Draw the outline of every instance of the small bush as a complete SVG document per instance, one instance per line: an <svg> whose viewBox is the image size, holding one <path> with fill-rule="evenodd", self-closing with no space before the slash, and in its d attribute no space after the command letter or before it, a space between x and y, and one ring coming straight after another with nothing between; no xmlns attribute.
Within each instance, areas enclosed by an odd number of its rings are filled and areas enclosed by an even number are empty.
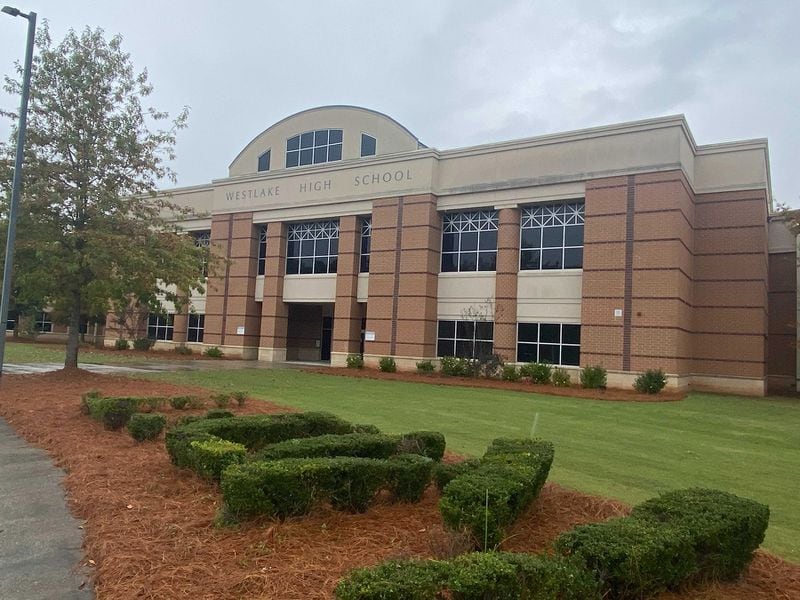
<svg viewBox="0 0 800 600"><path fill-rule="evenodd" d="M537 384L550 384L552 373L552 365L545 362L537 362L535 363L529 363L529 376L532 383Z"/></svg>
<svg viewBox="0 0 800 600"><path fill-rule="evenodd" d="M211 399L214 403L217 408L227 408L230 404L231 398L231 394L223 392L220 393L212 394Z"/></svg>
<svg viewBox="0 0 800 600"><path fill-rule="evenodd" d="M416 363L416 367L418 372L424 374L430 374L435 371L435 367L434 363L430 360L424 360Z"/></svg>
<svg viewBox="0 0 800 600"><path fill-rule="evenodd" d="M83 401L88 409L88 414L94 419L103 423L107 429L115 430L120 429L125 426L130 418L139 408L143 401L143 398L129 397L85 397Z"/></svg>
<svg viewBox="0 0 800 600"><path fill-rule="evenodd" d="M667 380L665 373L660 369L649 369L635 378L633 386L635 390L641 393L656 394L662 390L666 386Z"/></svg>
<svg viewBox="0 0 800 600"><path fill-rule="evenodd" d="M246 455L246 449L243 445L219 439L192 441L191 443L193 464L189 466L202 476L214 480L219 480L223 471L230 465L244 462Z"/></svg>
<svg viewBox="0 0 800 600"><path fill-rule="evenodd" d="M390 458L388 462L388 471L386 475L388 482L388 487L396 501L415 503L419 502L431 480L434 463L430 458L415 454L402 454Z"/></svg>
<svg viewBox="0 0 800 600"><path fill-rule="evenodd" d="M335 590L336 600L429 600L446 597L455 600L517 599L538 600L598 600L600 597L596 583L588 572L575 562L556 557L500 552L465 553L450 560L427 560L387 561L374 567L355 569L340 581Z"/></svg>
<svg viewBox="0 0 800 600"><path fill-rule="evenodd" d="M205 408L206 405L205 400L197 396L189 396L188 408L193 409L200 409Z"/></svg>
<svg viewBox="0 0 800 600"><path fill-rule="evenodd" d="M607 384L607 370L601 366L585 366L580 373L580 381L583 388L590 389L605 389Z"/></svg>
<svg viewBox="0 0 800 600"><path fill-rule="evenodd" d="M440 370L443 375L452 376L460 376L462 377L471 375L471 366L468 360L454 357L442 357L440 363Z"/></svg>
<svg viewBox="0 0 800 600"><path fill-rule="evenodd" d="M128 340L122 339L117 339L115 342L114 346L115 350L121 351L126 350L128 350L130 347Z"/></svg>
<svg viewBox="0 0 800 600"><path fill-rule="evenodd" d="M211 358L223 358L224 354L222 350L216 346L212 346L214 347L207 348L204 353L205 356Z"/></svg>
<svg viewBox="0 0 800 600"><path fill-rule="evenodd" d="M359 354L349 354L346 358L346 364L347 368L356 369L362 369L364 365L363 355Z"/></svg>
<svg viewBox="0 0 800 600"><path fill-rule="evenodd" d="M181 344L182 345L179 345L174 348L174 352L179 355L193 355L193 349L185 345Z"/></svg>
<svg viewBox="0 0 800 600"><path fill-rule="evenodd" d="M96 390L90 390L82 395L80 405L80 409L81 413L85 415L89 415L91 411L90 406L90 401L98 400L103 397L100 391Z"/></svg>
<svg viewBox="0 0 800 600"><path fill-rule="evenodd" d="M242 407L244 406L248 397L247 392L241 391L235 391L230 394L232 399L236 402L237 406Z"/></svg>
<svg viewBox="0 0 800 600"><path fill-rule="evenodd" d="M170 406L174 409L178 410L182 410L186 409L190 402L191 398L190 396L176 396L169 399Z"/></svg>
<svg viewBox="0 0 800 600"><path fill-rule="evenodd" d="M133 346L134 350L141 351L148 351L152 348L156 341L148 338L138 338L133 341Z"/></svg>
<svg viewBox="0 0 800 600"><path fill-rule="evenodd" d="M387 458L397 452L398 441L397 437L385 434L353 433L341 435L324 435L307 438L298 438L288 440L267 446L256 456L254 460L271 460L287 458L310 458L343 456L369 458Z"/></svg>
<svg viewBox="0 0 800 600"><path fill-rule="evenodd" d="M139 407L141 409L146 409L146 412L154 412L161 409L165 406L167 402L167 398L163 397L146 397L141 400Z"/></svg>
<svg viewBox="0 0 800 600"><path fill-rule="evenodd" d="M156 413L144 414L138 413L132 415L127 424L127 428L130 434L136 441L141 442L145 440L155 440L163 430L166 424L166 419L164 415Z"/></svg>
<svg viewBox="0 0 800 600"><path fill-rule="evenodd" d="M233 413L227 410L220 408L214 408L216 409L211 409L205 414L205 419L225 419L234 417Z"/></svg>
<svg viewBox="0 0 800 600"><path fill-rule="evenodd" d="M694 566L694 554L691 547L689 533L684 529L659 526L629 518L623 518L600 523L579 526L559 537L555 543L555 549L563 554L579 558L593 574L610 597L621 599L647 598L665 589L674 589L692 574Z"/></svg>
<svg viewBox="0 0 800 600"><path fill-rule="evenodd" d="M519 381L520 377L520 373L518 368L514 365L504 365L502 373L502 380L514 382Z"/></svg>
<svg viewBox="0 0 800 600"><path fill-rule="evenodd" d="M379 361L379 371L389 373L394 373L397 371L397 367L395 359L391 357L382 357Z"/></svg>
<svg viewBox="0 0 800 600"><path fill-rule="evenodd" d="M399 439L396 443L396 454L416 454L424 456L438 462L443 458L446 445L444 435L438 432L428 431L417 431L400 435Z"/></svg>
<svg viewBox="0 0 800 600"><path fill-rule="evenodd" d="M559 387L569 387L571 384L571 377L569 373L565 368L557 367L553 369L551 377L551 382L554 386Z"/></svg>
<svg viewBox="0 0 800 600"><path fill-rule="evenodd" d="M477 469L481 464L480 459L468 459L458 463L440 463L435 466L433 476L440 493L448 483L457 477L464 474Z"/></svg>
<svg viewBox="0 0 800 600"><path fill-rule="evenodd" d="M533 362L528 362L520 366L519 370L521 378L529 378L532 376L533 366L537 363Z"/></svg>

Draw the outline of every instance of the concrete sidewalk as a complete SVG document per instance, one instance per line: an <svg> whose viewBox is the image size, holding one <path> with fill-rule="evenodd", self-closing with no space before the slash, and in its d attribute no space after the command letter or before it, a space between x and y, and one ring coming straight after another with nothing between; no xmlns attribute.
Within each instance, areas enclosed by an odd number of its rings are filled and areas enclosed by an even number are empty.
<svg viewBox="0 0 800 600"><path fill-rule="evenodd" d="M65 495L61 483L64 473L55 467L44 452L24 442L4 420L0 417L0 597L4 600L89 600L94 597L91 582L76 570L83 557L81 549L82 535L79 521L72 517L67 508Z"/></svg>

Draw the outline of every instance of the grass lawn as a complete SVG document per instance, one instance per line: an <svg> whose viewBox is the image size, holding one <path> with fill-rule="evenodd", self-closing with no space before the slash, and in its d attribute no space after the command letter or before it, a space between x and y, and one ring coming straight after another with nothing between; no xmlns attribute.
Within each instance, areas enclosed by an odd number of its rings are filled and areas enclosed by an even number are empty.
<svg viewBox="0 0 800 600"><path fill-rule="evenodd" d="M151 377L222 390L244 390L257 397L305 410L326 410L356 422L372 423L389 433L429 428L445 433L450 451L480 456L492 438L503 436L524 437L534 434L551 440L556 444L556 458L550 479L569 487L634 503L666 490L689 486L720 488L769 504L773 515L764 546L790 560L800 561L800 402L784 399L756 399L696 393L681 402L655 404L617 403L502 391L328 376L293 370L249 370L164 373Z"/></svg>
<svg viewBox="0 0 800 600"><path fill-rule="evenodd" d="M9 340L5 348L5 363L63 363L65 359L65 348L63 344L49 343L39 343L13 342ZM111 350L101 351L93 349L81 348L78 357L79 362L93 364L118 364L140 362L145 362L149 360L156 360L160 361L169 360L169 356L162 352L137 355L116 354Z"/></svg>

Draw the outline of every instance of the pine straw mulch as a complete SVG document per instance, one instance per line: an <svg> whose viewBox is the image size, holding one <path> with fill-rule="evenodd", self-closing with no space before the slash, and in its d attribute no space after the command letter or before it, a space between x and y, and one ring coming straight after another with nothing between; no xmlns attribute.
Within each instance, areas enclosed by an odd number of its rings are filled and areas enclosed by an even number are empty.
<svg viewBox="0 0 800 600"><path fill-rule="evenodd" d="M600 389L585 389L576 384L566 387L557 387L552 385L534 384L524 381L515 382L481 377L459 377L447 376L440 373L423 374L410 371L401 371L390 373L368 368L358 369L343 367L326 367L322 368L305 368L304 371L327 375L418 383L476 388L485 388L579 398L596 400L653 403L681 401L687 396L685 391L666 389L656 394L644 394L631 389L614 388Z"/></svg>
<svg viewBox="0 0 800 600"><path fill-rule="evenodd" d="M188 472L177 470L170 464L162 442L137 444L125 432L109 432L77 411L79 395L92 388L111 394L165 395L200 391L168 384L92 374L58 372L44 375L4 376L0 385L0 412L26 440L45 449L67 473L65 483L72 512L85 521L85 565L90 565L98 599L215 598L316 599L331 598L336 581L353 567L370 565L390 557L442 556L459 549L442 529L435 488L429 489L420 505L394 505L381 502L364 514L352 515L321 508L308 517L280 523L268 520L255 521L237 529L218 529L211 525L221 497L216 488ZM576 525L626 513L626 507L619 503L582 494L548 483L535 505L521 518L504 547L509 550L542 552L559 532ZM800 567L760 551L743 580L735 584L716 585L662 598L747 599L800 598ZM250 401L244 409L233 409L243 413L267 413L285 410L269 403ZM166 408L165 412L174 419L179 412Z"/></svg>

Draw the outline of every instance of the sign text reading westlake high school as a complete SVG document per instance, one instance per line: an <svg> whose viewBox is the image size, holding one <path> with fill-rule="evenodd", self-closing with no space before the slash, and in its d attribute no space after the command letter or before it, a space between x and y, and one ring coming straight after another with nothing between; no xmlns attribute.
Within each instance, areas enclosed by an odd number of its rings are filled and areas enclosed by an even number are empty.
<svg viewBox="0 0 800 600"><path fill-rule="evenodd" d="M392 183L414 181L410 169L400 169L391 171L377 171L353 176L351 180L352 188L364 188L382 183ZM280 184L226 192L226 199L230 202L281 197L282 188ZM315 179L296 182L292 193L303 194L333 190L332 179ZM286 191L285 183L282 191Z"/></svg>

